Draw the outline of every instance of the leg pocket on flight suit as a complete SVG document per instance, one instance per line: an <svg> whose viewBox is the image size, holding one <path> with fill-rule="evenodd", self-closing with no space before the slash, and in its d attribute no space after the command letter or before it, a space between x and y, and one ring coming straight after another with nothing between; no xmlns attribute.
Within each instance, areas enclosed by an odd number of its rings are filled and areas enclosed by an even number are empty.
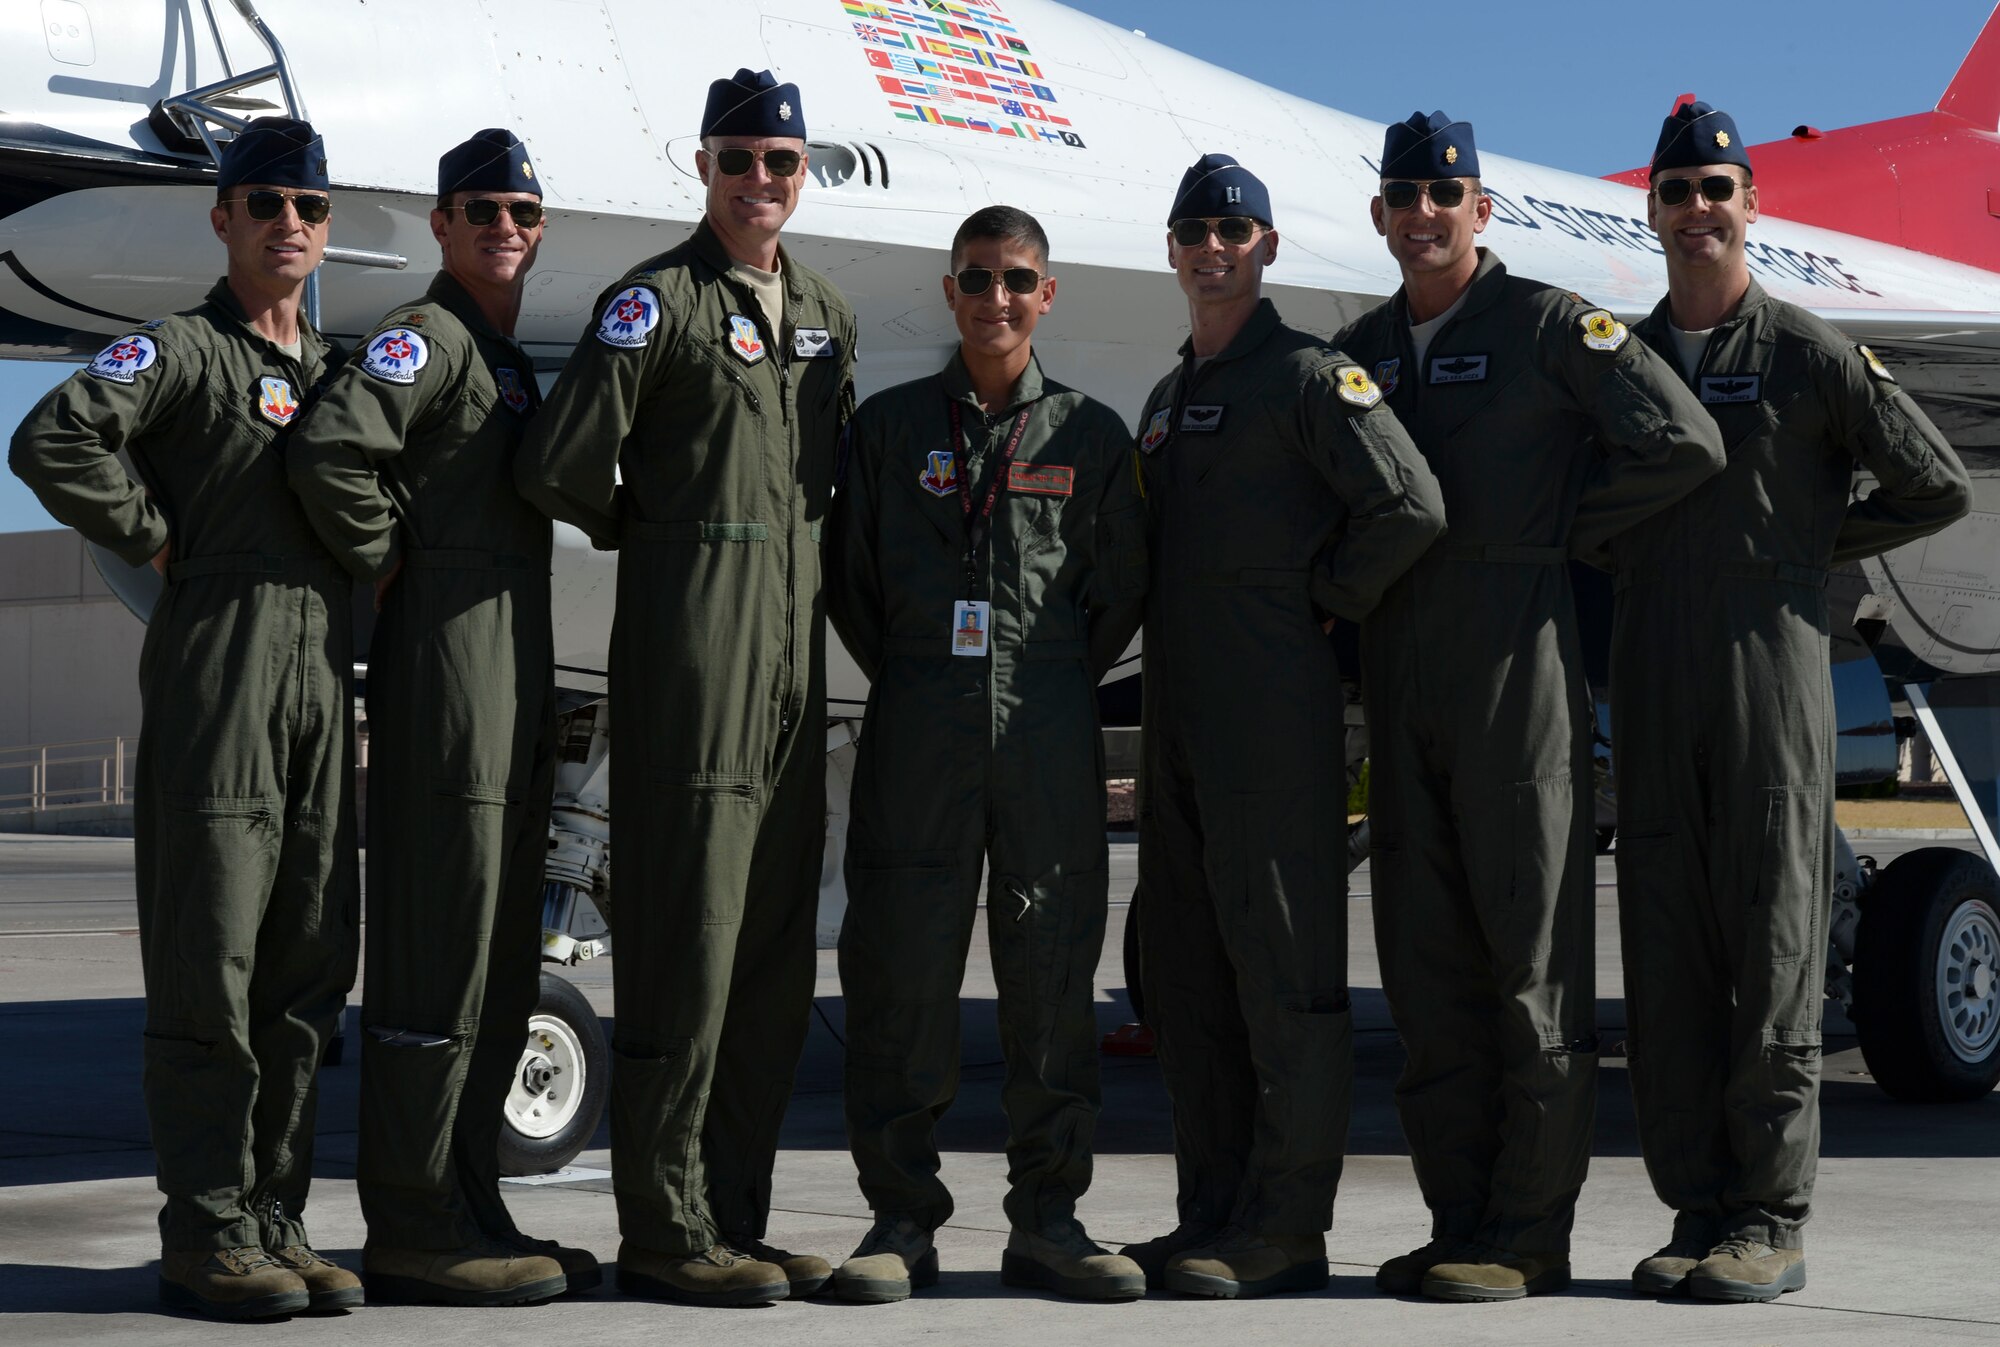
<svg viewBox="0 0 2000 1347"><path fill-rule="evenodd" d="M271 802L260 797L170 795L166 799L168 888L173 896L172 935L182 961L192 969L212 968L219 963L247 961L255 951L259 929L269 900L281 840L278 816Z"/></svg>
<svg viewBox="0 0 2000 1347"><path fill-rule="evenodd" d="M509 815L520 803L509 799L504 789L472 783L435 780L426 802L430 817L424 856L413 858L424 876L421 911L397 915L392 921L402 938L420 941L427 947L420 958L437 961L436 977L423 980L450 998L436 1009L446 1011L459 1028L472 1028L468 1005L460 1004L459 995L475 985L475 963L483 970L502 868Z"/></svg>
<svg viewBox="0 0 2000 1347"><path fill-rule="evenodd" d="M730 925L742 921L751 858L762 813L763 791L757 774L704 772L652 772L650 786L665 815L650 845L685 849L687 854L669 857L671 869L687 883L702 925Z"/></svg>
<svg viewBox="0 0 2000 1347"><path fill-rule="evenodd" d="M1764 824L1759 851L1755 893L1745 930L1751 945L1745 956L1748 966L1793 964L1812 957L1823 938L1819 929L1819 836L1824 805L1819 792L1775 785L1762 790Z"/></svg>
<svg viewBox="0 0 2000 1347"><path fill-rule="evenodd" d="M915 1044L916 1019L930 1013L923 1008L957 997L965 970L957 952L961 918L952 911L955 878L952 852L851 851L847 860L848 903L837 947L842 986L849 1001L848 1069L902 1071Z"/></svg>
<svg viewBox="0 0 2000 1347"><path fill-rule="evenodd" d="M1568 869L1574 832L1573 779L1568 771L1516 784L1512 789L1512 822L1511 871L1500 911L1488 915L1488 937L1496 956L1505 963L1520 965L1541 963L1549 957Z"/></svg>

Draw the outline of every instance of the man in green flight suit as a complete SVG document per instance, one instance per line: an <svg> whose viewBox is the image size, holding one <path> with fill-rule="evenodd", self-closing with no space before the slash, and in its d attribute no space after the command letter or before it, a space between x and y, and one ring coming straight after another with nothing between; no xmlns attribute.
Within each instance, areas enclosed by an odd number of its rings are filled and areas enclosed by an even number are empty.
<svg viewBox="0 0 2000 1347"><path fill-rule="evenodd" d="M962 340L943 372L872 396L856 413L836 497L828 607L836 629L873 686L854 776L840 961L847 1016L846 1106L850 1144L876 1224L834 1276L836 1293L860 1301L900 1300L938 1276L932 1234L953 1212L932 1130L957 1094L959 998L983 870L990 861L987 915L1007 1076L1010 1235L1002 1280L1093 1300L1143 1296L1141 1269L1090 1241L1074 1211L1088 1185L1100 1093L1092 989L1106 921L1108 866L1096 684L1137 632L1145 593L1144 536L1130 465L1130 431L1113 410L1044 376L1030 342L1057 295L1044 230L1025 211L994 205L959 226L943 288Z"/></svg>
<svg viewBox="0 0 2000 1347"><path fill-rule="evenodd" d="M531 360L511 336L543 229L539 182L523 145L509 130L487 129L442 156L432 227L442 266L423 297L393 309L293 433L288 473L324 543L356 577L377 582L379 616L369 654L367 694L374 757L369 804L369 872L358 1192L369 1229L362 1263L374 1300L471 1305L525 1304L596 1285L602 1277L591 1255L522 1237L501 1201L496 1147L505 1099L538 994L541 888L554 764L549 522L515 491L512 461L537 399Z"/></svg>
<svg viewBox="0 0 2000 1347"><path fill-rule="evenodd" d="M351 800L351 583L315 537L284 477L283 440L325 367L328 345L300 313L303 288L325 250L331 205L324 147L307 122L259 117L224 147L211 226L228 251L228 270L201 305L124 336L40 402L13 436L9 463L54 516L133 565L149 562L167 578L141 653L142 727L136 777L135 858L145 995L144 1091L162 1193L159 1292L164 1303L234 1320L359 1305L361 1282L311 1250L302 1221L311 1173L319 1062L353 981L359 894Z"/></svg>
<svg viewBox="0 0 2000 1347"><path fill-rule="evenodd" d="M1146 402L1134 463L1147 512L1151 582L1146 615L1138 908L1144 993L1173 1109L1179 1223L1172 1232L1126 1249L1154 1283L1189 1294L1234 1297L1323 1287L1328 1275L1324 1244L1343 1158L1352 1083L1351 1015L1347 981L1343 694L1330 631L1333 620L1358 622L1444 529L1437 483L1367 375L1337 349L1283 324L1260 284L1280 245L1266 185L1227 155L1209 154L1186 171L1169 213L1168 260L1188 301L1191 331L1179 365Z"/></svg>
<svg viewBox="0 0 2000 1347"><path fill-rule="evenodd" d="M707 188L706 214L689 241L642 264L604 297L598 326L585 332L516 460L521 491L550 514L621 550L610 672L620 719L612 772L619 808L613 888L616 1018L611 1113L615 1184L622 1234L618 1283L628 1292L706 1304L741 1304L812 1293L832 1275L828 1262L764 1244L777 1139L806 1030L814 978L813 930L825 826L825 675L820 543L839 435L853 404L854 316L834 288L779 247L780 230L797 205L806 170L804 117L798 87L747 69L711 85L697 163Z"/></svg>
<svg viewBox="0 0 2000 1347"><path fill-rule="evenodd" d="M1396 1098L1432 1227L1432 1240L1378 1270L1380 1288L1453 1300L1511 1299L1567 1286L1573 1208L1587 1168L1595 1100L1594 874L1586 693L1567 560L1684 495L1723 466L1719 432L1682 382L1614 317L1571 294L1508 273L1495 253L1474 246L1489 217L1471 126L1435 111L1388 127L1373 217L1404 277L1401 290L1339 334L1342 346L1366 361L1440 480L1453 533L1385 595L1361 633L1371 751L1370 804L1375 929L1385 992L1408 1054Z"/></svg>
<svg viewBox="0 0 2000 1347"><path fill-rule="evenodd" d="M1723 430L1730 459L1723 474L1611 543L1617 587L1611 673L1619 829L1617 868L1630 1038L1629 1064L1644 1157L1658 1196L1676 1212L1671 1240L1632 1273L1640 1293L1764 1302L1806 1284L1803 1239L1817 1164L1823 982L1833 873L1833 715L1826 588L1828 568L1933 534L1969 510L1970 482L1953 450L1876 357L1803 309L1768 296L1750 275L1745 233L1758 214L1750 160L1730 115L1692 101L1665 119L1652 161L1647 215L1665 251L1669 294L1633 331L1682 373ZM1865 498L1850 499L1857 466L1875 478Z"/></svg>

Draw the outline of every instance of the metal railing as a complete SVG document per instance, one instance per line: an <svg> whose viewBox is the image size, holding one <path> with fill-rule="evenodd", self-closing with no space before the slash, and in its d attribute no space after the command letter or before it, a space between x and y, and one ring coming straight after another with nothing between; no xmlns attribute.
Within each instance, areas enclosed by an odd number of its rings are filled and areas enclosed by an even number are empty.
<svg viewBox="0 0 2000 1347"><path fill-rule="evenodd" d="M35 811L132 803L133 793L128 776L136 745L136 737L116 736L102 738L0 749L0 784L15 785L25 776L29 789L0 792L0 812Z"/></svg>

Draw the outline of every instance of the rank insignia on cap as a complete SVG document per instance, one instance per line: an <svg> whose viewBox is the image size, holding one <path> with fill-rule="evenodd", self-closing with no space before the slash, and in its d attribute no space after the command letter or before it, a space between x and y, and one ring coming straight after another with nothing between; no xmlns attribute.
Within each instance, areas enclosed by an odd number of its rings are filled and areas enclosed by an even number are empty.
<svg viewBox="0 0 2000 1347"><path fill-rule="evenodd" d="M497 368L493 371L497 389L502 400L509 408L517 413L528 410L530 400L526 387L517 371L510 368Z"/></svg>
<svg viewBox="0 0 2000 1347"><path fill-rule="evenodd" d="M413 385L417 374L428 361L428 347L424 340L414 332L399 327L380 333L370 341L363 354L362 365L366 372L385 381L401 385Z"/></svg>
<svg viewBox="0 0 2000 1347"><path fill-rule="evenodd" d="M1882 361L1865 345L1858 345L1856 348L1871 372L1878 377L1892 383L1897 383L1895 377Z"/></svg>
<svg viewBox="0 0 2000 1347"><path fill-rule="evenodd" d="M778 110L781 121L789 122L793 115L793 110L789 102L781 102Z"/></svg>
<svg viewBox="0 0 2000 1347"><path fill-rule="evenodd" d="M927 456L925 466L919 477L919 485L935 496L944 497L954 494L957 489L957 472L954 452L947 450L933 450Z"/></svg>
<svg viewBox="0 0 2000 1347"><path fill-rule="evenodd" d="M1606 310L1598 309L1585 314L1580 319L1583 343L1587 349L1603 352L1615 352L1622 348L1629 336L1629 330Z"/></svg>
<svg viewBox="0 0 2000 1347"><path fill-rule="evenodd" d="M1384 395L1391 395L1397 388L1399 381L1400 357L1378 362L1373 373L1373 380Z"/></svg>
<svg viewBox="0 0 2000 1347"><path fill-rule="evenodd" d="M597 337L606 344L621 348L637 348L646 346L648 335L659 321L659 299L654 291L644 286L633 286L623 290L609 301L601 317Z"/></svg>
<svg viewBox="0 0 2000 1347"><path fill-rule="evenodd" d="M1723 148L1727 148L1731 143L1731 137L1727 131L1718 130L1715 134L1714 139L1717 146Z"/></svg>
<svg viewBox="0 0 2000 1347"><path fill-rule="evenodd" d="M134 333L113 343L98 354L87 368L88 372L96 377L127 384L135 382L137 374L148 368L157 360L157 349L152 339Z"/></svg>
<svg viewBox="0 0 2000 1347"><path fill-rule="evenodd" d="M1447 146L1443 154L1443 160L1448 165L1455 165L1459 156L1456 146Z"/></svg>
<svg viewBox="0 0 2000 1347"><path fill-rule="evenodd" d="M1366 373L1357 366L1345 366L1338 373L1338 391L1341 398L1353 405L1364 408L1372 407L1381 400L1382 391L1370 381Z"/></svg>
<svg viewBox="0 0 2000 1347"><path fill-rule="evenodd" d="M283 378L267 376L259 380L258 412L268 421L279 426L288 425L298 414L300 407L289 382Z"/></svg>
<svg viewBox="0 0 2000 1347"><path fill-rule="evenodd" d="M755 364L766 356L766 348L761 335L754 321L744 316L731 314L728 319L730 331L728 342L731 351L747 365Z"/></svg>
<svg viewBox="0 0 2000 1347"><path fill-rule="evenodd" d="M530 162L523 160L521 167L522 176L532 181L535 175Z"/></svg>
<svg viewBox="0 0 2000 1347"><path fill-rule="evenodd" d="M1156 452L1169 436L1172 416L1172 408L1161 408L1151 417L1138 445L1142 452L1149 454Z"/></svg>

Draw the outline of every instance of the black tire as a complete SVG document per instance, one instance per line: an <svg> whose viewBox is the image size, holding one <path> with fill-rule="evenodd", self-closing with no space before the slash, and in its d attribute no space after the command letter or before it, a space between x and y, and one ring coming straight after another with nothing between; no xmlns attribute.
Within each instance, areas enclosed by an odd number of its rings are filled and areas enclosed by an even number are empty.
<svg viewBox="0 0 2000 1347"><path fill-rule="evenodd" d="M498 1145L499 1170L503 1176L528 1176L554 1172L573 1160L594 1137L608 1097L609 1079L608 1049L601 1021L582 993L568 980L544 970L540 982L540 1001L531 1018L528 1038L505 1112ZM575 1084L579 1066L582 1078L580 1088Z"/></svg>
<svg viewBox="0 0 2000 1347"><path fill-rule="evenodd" d="M2000 937L2000 879L1981 855L1939 846L1909 852L1888 865L1864 897L1854 963L1854 1018L1866 1064L1880 1086L1893 1097L1908 1102L1953 1102L1984 1098L2000 1080L2000 1024L1995 1024L2000 968L1993 961ZM1973 970L1970 987L1965 987L1967 969Z"/></svg>

